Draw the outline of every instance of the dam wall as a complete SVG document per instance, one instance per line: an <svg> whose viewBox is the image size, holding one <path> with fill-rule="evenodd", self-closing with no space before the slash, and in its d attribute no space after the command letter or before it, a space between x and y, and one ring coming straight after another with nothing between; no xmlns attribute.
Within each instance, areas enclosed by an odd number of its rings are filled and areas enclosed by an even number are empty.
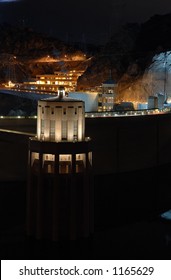
<svg viewBox="0 0 171 280"><path fill-rule="evenodd" d="M95 175L112 174L139 170L154 167L170 163L171 161L171 151L170 147L171 141L171 114L161 114L157 115L133 116L126 117L86 118L86 136L92 137L93 147L93 167ZM28 138L36 133L36 119L0 119L0 180L6 180L19 179L23 180L27 175L28 149Z"/></svg>

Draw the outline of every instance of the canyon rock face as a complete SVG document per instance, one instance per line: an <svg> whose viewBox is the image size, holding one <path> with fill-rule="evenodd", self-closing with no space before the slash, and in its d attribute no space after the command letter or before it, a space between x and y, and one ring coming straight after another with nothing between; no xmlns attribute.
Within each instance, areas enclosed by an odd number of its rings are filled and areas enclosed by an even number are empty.
<svg viewBox="0 0 171 280"><path fill-rule="evenodd" d="M54 38L51 38L35 32L28 28L24 28L14 27L10 25L5 24L0 26L0 83L5 82L9 80L13 80L18 82L22 82L26 80L34 78L38 74L50 74L55 72L53 71L66 71L69 69L81 69L85 70L90 63L90 59L89 61L82 50L72 45L68 45L61 41Z"/></svg>
<svg viewBox="0 0 171 280"><path fill-rule="evenodd" d="M110 77L118 83L116 101L119 102L123 101L146 102L149 95L157 93L162 91L163 82L163 78L157 78L159 74L155 74L152 79L152 72L159 72L163 75L162 69L155 68L155 62L157 55L163 55L171 50L171 14L165 15L155 15L143 24L129 23L123 26L116 32L113 35L107 44L103 46L91 46L89 45L80 47L79 43L71 44L67 44L57 39L38 34L28 28L13 27L9 25L0 25L0 83L13 79L19 82L34 79L37 74L51 74L57 71L67 71L72 69L83 70L84 74L78 78L77 90L85 90L88 88L101 86L104 81ZM170 75L169 70L166 75ZM168 92L170 90L168 85Z"/></svg>

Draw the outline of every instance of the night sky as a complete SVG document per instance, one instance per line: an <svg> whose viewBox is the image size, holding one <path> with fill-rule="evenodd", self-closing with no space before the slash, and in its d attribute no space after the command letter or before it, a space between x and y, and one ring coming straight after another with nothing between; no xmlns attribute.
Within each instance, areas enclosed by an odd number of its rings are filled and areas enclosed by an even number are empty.
<svg viewBox="0 0 171 280"><path fill-rule="evenodd" d="M36 31L44 33L69 41L81 41L97 43L105 42L116 29L121 25L127 22L143 22L147 20L152 16L156 14L165 14L171 12L171 4L170 0L150 0L148 1L140 0L89 0L84 1L78 0L16 0L0 0L0 22L8 22L20 25L31 27Z"/></svg>

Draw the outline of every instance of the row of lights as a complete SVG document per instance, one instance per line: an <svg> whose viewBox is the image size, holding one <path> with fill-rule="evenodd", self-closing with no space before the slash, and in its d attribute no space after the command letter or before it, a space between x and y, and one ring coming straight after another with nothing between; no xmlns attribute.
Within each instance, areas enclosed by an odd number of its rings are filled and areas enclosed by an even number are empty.
<svg viewBox="0 0 171 280"><path fill-rule="evenodd" d="M100 117L116 117L133 116L147 115L158 114L162 114L166 112L171 112L171 110L169 107L168 109L164 109L158 110L160 109L149 110L133 111L121 112L119 113L115 112L110 113L108 112L104 113L100 112L89 113L85 113L85 117L97 118Z"/></svg>
<svg viewBox="0 0 171 280"><path fill-rule="evenodd" d="M37 119L37 116L0 116L0 119Z"/></svg>
<svg viewBox="0 0 171 280"><path fill-rule="evenodd" d="M134 116L144 115L153 114L160 114L164 112L166 112L166 110L156 110L153 110L149 111L134 112L132 111L128 113L129 112L119 113L100 113L96 112L92 114L90 113L85 113L85 117L87 118L91 117L92 118L97 117L95 118L102 117L115 117ZM17 119L15 118L22 119L37 119L37 116L0 116L0 119ZM168 111L170 112L171 110L167 110Z"/></svg>

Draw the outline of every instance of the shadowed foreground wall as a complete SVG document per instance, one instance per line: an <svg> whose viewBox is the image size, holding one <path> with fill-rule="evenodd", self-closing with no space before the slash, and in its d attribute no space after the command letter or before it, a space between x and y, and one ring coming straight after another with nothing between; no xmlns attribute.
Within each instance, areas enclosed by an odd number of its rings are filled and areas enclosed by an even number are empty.
<svg viewBox="0 0 171 280"><path fill-rule="evenodd" d="M168 163L171 161L171 151L170 147L171 141L171 114L164 114L162 115L152 115L133 117L103 118L86 119L86 134L91 136L94 143L93 161L95 174L105 174L137 170L156 166Z"/></svg>

